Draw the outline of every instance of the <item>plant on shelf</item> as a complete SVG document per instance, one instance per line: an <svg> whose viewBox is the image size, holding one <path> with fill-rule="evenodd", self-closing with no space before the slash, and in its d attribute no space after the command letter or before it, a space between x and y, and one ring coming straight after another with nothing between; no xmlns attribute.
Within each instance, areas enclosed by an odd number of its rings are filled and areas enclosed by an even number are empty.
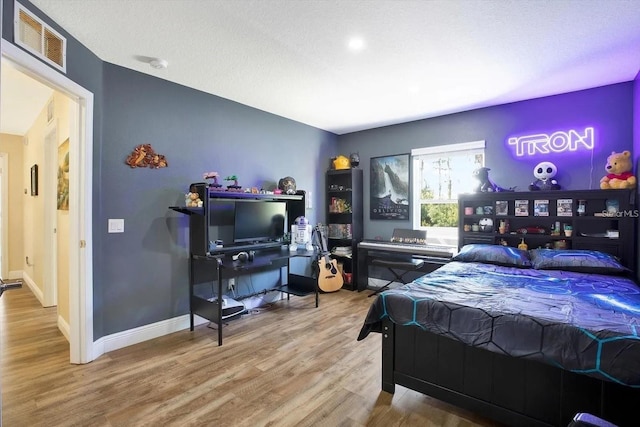
<svg viewBox="0 0 640 427"><path fill-rule="evenodd" d="M207 172L203 173L203 179L207 180L212 178L213 182L209 183L209 187L220 188L222 185L218 183L217 179L219 175L218 172L212 171L211 172Z"/></svg>

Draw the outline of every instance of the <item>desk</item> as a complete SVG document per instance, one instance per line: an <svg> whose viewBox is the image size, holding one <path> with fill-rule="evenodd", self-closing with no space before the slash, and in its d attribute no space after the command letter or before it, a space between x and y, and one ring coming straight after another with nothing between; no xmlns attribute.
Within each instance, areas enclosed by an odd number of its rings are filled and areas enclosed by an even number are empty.
<svg viewBox="0 0 640 427"><path fill-rule="evenodd" d="M425 274L430 273L448 262L452 259L445 257L438 257L415 254L408 253L404 251L382 250L379 249L365 248L358 246L358 268L359 274L357 278L357 289L360 291L367 289L369 276L368 268L374 259L399 260L415 259L423 260L424 264L422 268L417 270Z"/></svg>
<svg viewBox="0 0 640 427"><path fill-rule="evenodd" d="M317 279L289 273L289 259L297 257L316 257L316 253L312 251L301 251L291 252L287 249L269 249L256 251L253 261L233 261L231 252L236 253L238 249L234 249L206 256L196 255L190 255L189 278L190 330L194 331L194 316L198 315L218 325L218 344L222 346L223 311L221 295L224 295L222 286L223 280L245 274L280 269L279 286L264 291L279 291L287 294L287 300L290 295L302 296L315 293L315 303L317 308L319 304L319 291L317 285ZM214 294L215 299L207 299L195 294L194 290L196 280L195 276L197 271L204 271L210 281L218 283ZM283 276L282 268L287 268L286 285Z"/></svg>

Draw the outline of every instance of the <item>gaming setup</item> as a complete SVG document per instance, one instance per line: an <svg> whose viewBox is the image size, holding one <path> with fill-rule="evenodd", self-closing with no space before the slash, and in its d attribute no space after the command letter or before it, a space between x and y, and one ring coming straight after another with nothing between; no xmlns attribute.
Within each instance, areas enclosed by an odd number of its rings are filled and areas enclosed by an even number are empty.
<svg viewBox="0 0 640 427"><path fill-rule="evenodd" d="M287 209L286 201L240 200L212 199L209 204L209 255L229 253L228 251L234 252L231 258L234 263L244 263L254 261L256 249L274 248L282 245L284 240ZM226 319L245 311L245 304L225 295L222 299L222 318Z"/></svg>

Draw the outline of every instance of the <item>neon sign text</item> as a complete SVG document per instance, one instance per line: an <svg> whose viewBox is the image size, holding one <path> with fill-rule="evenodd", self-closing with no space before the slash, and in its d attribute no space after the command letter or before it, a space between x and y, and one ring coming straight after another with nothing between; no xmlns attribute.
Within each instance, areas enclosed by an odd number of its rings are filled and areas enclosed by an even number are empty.
<svg viewBox="0 0 640 427"><path fill-rule="evenodd" d="M520 157L525 156L532 156L538 154L560 153L570 151L576 151L580 148L590 150L594 148L594 127L587 127L582 134L575 130L553 132L553 134L537 134L518 137L513 137L508 139L508 144L514 146L516 150L516 156Z"/></svg>

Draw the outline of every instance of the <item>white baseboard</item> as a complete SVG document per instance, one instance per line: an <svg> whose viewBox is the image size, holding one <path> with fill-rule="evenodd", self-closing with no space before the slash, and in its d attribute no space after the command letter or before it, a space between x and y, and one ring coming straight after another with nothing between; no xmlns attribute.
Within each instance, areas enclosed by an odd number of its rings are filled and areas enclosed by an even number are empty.
<svg viewBox="0 0 640 427"><path fill-rule="evenodd" d="M70 341L70 328L68 323L64 320L62 316L58 315L57 324L58 327L67 340L69 343Z"/></svg>
<svg viewBox="0 0 640 427"><path fill-rule="evenodd" d="M27 285L43 307L45 306L44 301L44 295L43 293L38 287L35 283L26 272L23 272L22 275L23 283Z"/></svg>
<svg viewBox="0 0 640 427"><path fill-rule="evenodd" d="M8 274L8 279L22 279L23 277L23 272L22 270L19 270L15 271L9 271Z"/></svg>
<svg viewBox="0 0 640 427"><path fill-rule="evenodd" d="M166 335L186 329L190 327L190 322L189 315L187 314L182 316L131 329L106 336L95 341L93 345L94 355L93 360L97 359L102 354L122 348ZM210 322L209 321L196 315L194 321L195 326Z"/></svg>

